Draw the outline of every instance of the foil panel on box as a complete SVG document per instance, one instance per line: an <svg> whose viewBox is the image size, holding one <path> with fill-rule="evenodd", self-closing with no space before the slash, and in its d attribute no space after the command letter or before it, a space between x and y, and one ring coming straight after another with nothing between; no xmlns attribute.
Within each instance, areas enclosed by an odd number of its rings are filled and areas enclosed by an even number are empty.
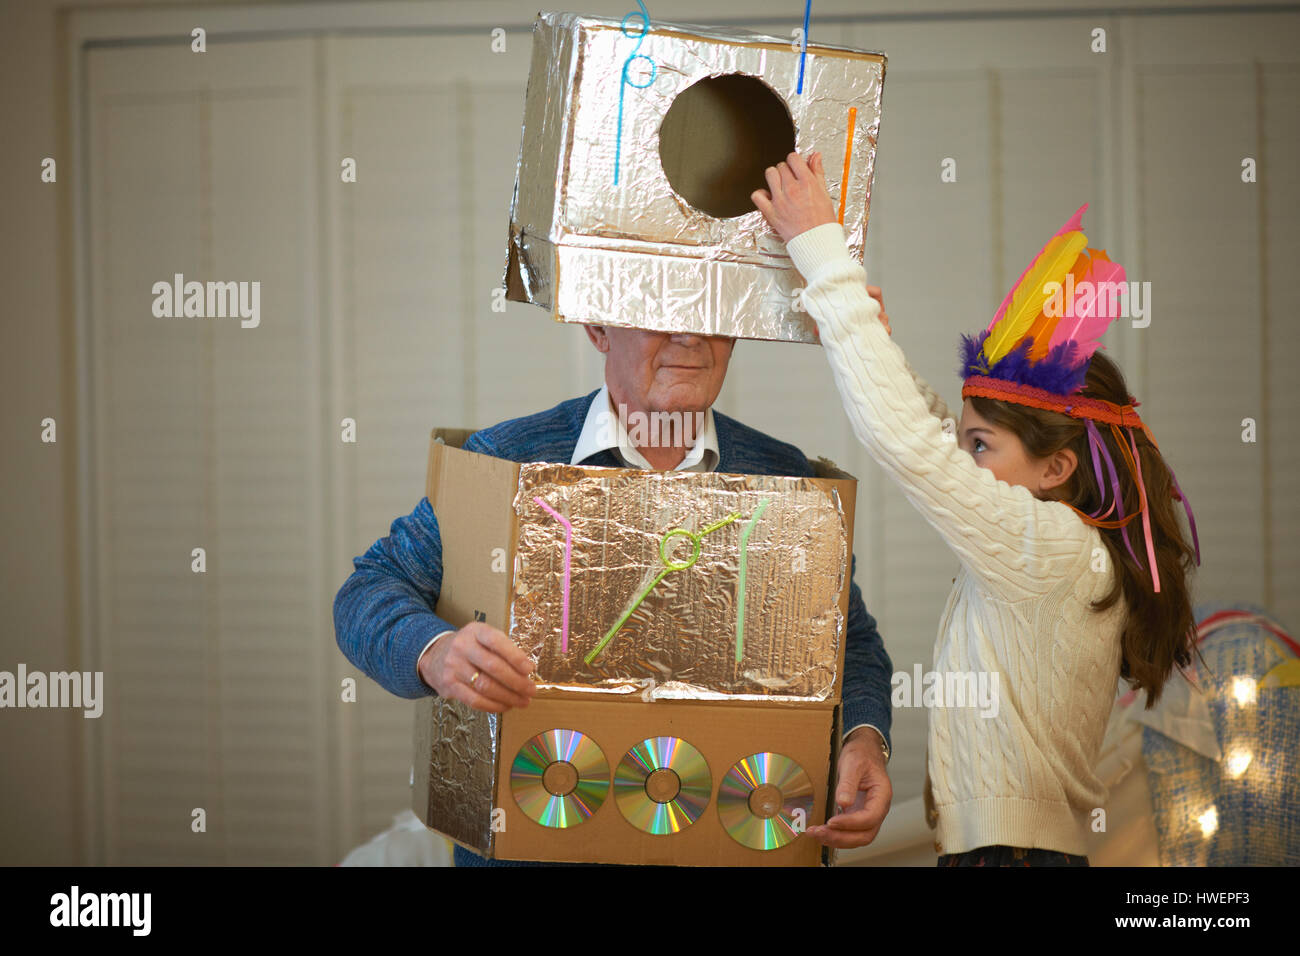
<svg viewBox="0 0 1300 956"><path fill-rule="evenodd" d="M492 854L493 838L492 822L498 751L498 714L475 710L462 702L438 696L426 699L427 712L422 710L416 741L416 756L430 760L427 793L417 794L416 807L424 810L422 821L458 842L488 856Z"/></svg>
<svg viewBox="0 0 1300 956"><path fill-rule="evenodd" d="M588 692L641 695L645 699L827 700L833 696L845 622L838 603L849 561L843 510L836 493L803 478L680 472L651 473L545 464L521 465L519 493L513 502L519 522L510 635L535 661L538 686ZM565 593L565 564L568 568L567 615Z"/></svg>
<svg viewBox="0 0 1300 956"><path fill-rule="evenodd" d="M756 268L731 261L650 255L633 256L603 248L564 244L555 248L559 274L566 278L556 284L556 316L604 316L603 324L673 333L689 333L808 343L818 341L815 321L806 312L792 311L795 291L802 283L794 269Z"/></svg>

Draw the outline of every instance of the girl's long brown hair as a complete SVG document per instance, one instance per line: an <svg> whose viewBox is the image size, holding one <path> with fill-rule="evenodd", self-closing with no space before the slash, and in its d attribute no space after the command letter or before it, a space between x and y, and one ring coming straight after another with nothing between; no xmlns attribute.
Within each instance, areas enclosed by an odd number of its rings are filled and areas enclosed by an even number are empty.
<svg viewBox="0 0 1300 956"><path fill-rule="evenodd" d="M1147 708L1154 706L1174 668L1188 665L1196 648L1194 613L1191 605L1188 576L1195 562L1194 552L1182 532L1169 467L1141 428L1133 428L1150 510L1151 529L1161 591L1155 594L1149 569L1136 565L1125 547L1120 529L1098 528L1116 572L1114 587L1091 608L1102 612L1122 599L1128 610L1121 638L1122 656L1121 675L1147 694ZM1085 421L1063 414L972 395L969 400L981 417L1018 435L1029 455L1040 460L1068 447L1079 461L1071 477L1056 490L1056 497L1086 513L1096 513L1106 500L1094 477ZM1099 350L1093 356L1081 394L1121 405L1128 404L1131 398L1119 368ZM1138 511L1141 494L1107 425L1097 429L1117 469L1125 516ZM1127 526L1134 553L1146 561L1140 517Z"/></svg>

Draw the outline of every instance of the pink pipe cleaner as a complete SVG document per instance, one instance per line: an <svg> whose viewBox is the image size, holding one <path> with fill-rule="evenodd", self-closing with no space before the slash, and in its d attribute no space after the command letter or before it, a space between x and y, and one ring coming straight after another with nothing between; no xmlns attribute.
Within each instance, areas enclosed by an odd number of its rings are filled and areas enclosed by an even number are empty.
<svg viewBox="0 0 1300 956"><path fill-rule="evenodd" d="M570 576L572 545L572 523L538 497L534 497L534 501L560 523L565 529L565 549L563 579L562 619L562 653L567 653L567 645L569 629L570 591Z"/></svg>

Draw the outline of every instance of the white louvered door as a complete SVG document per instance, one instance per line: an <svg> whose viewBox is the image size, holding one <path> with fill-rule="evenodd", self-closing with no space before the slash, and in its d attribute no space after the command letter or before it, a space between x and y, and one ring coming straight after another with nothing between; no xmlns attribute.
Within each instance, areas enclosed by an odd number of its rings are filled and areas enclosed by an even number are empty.
<svg viewBox="0 0 1300 956"><path fill-rule="evenodd" d="M91 337L98 620L96 668L105 671L105 718L96 725L96 811L102 814L104 863L116 864L324 862L330 827L328 701L323 692L332 648L320 639L329 625L329 593L324 575L321 482L321 389L315 211L318 153L315 142L311 40L224 44L201 56L176 46L89 52L90 123ZM260 325L244 329L236 318L155 318L152 287L178 273L190 281L260 281ZM195 548L205 549L206 573L190 570ZM196 808L205 815L206 833L193 830Z"/></svg>
<svg viewBox="0 0 1300 956"><path fill-rule="evenodd" d="M352 570L351 557L363 553L397 517L414 509L424 491L429 432L434 426L477 427L550 406L574 393L577 327L557 327L539 311L512 304L504 314L492 310L492 290L501 284L530 46L522 36L511 35L505 53L492 55L479 37L331 38L323 41L328 107L325 112L328 155L357 159L358 183L341 187L336 173L325 184L324 202L330 210L330 324L337 354L333 420L354 417L361 436L357 446L327 445L331 471L338 476L335 535L330 553L330 580L336 589ZM345 711L342 790L349 830L356 841L381 830L409 803L412 705L361 677L358 706ZM336 650L340 674L355 673Z"/></svg>

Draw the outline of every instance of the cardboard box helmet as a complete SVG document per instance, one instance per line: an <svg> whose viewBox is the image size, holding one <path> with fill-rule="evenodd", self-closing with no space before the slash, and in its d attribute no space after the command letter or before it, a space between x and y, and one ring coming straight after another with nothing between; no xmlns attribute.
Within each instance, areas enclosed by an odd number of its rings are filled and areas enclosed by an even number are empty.
<svg viewBox="0 0 1300 956"><path fill-rule="evenodd" d="M800 308L796 290L803 284L781 241L751 202L751 193L766 186L763 170L793 152L822 152L829 191L840 207L849 250L863 260L886 62L884 54L819 43L802 44L747 31L648 21L634 13L622 21L570 13L542 13L535 23L504 277L507 299L543 306L559 321L807 343L817 342L815 322Z"/></svg>

